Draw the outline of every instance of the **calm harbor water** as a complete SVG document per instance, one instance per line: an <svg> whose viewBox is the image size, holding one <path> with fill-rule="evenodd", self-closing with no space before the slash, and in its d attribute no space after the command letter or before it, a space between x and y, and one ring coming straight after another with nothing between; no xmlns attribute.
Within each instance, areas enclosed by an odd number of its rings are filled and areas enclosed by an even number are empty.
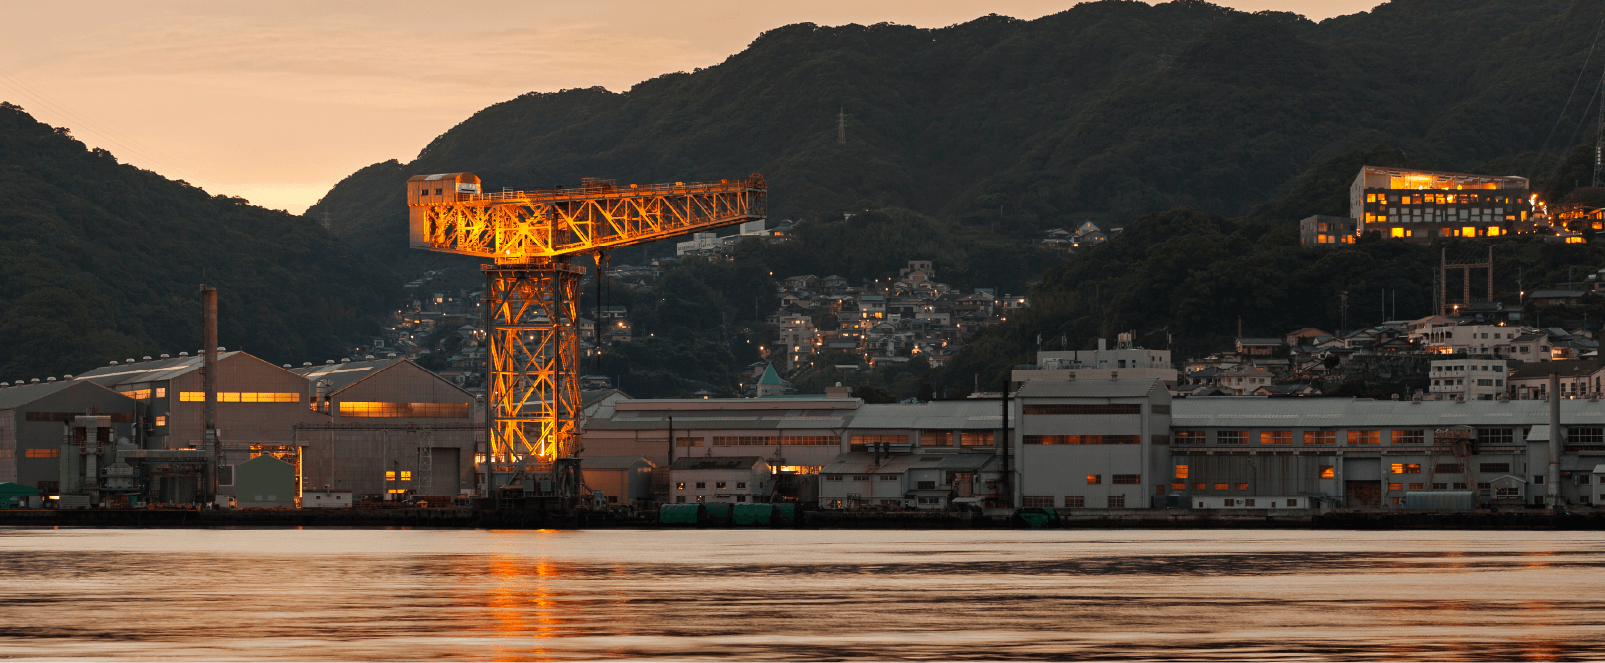
<svg viewBox="0 0 1605 663"><path fill-rule="evenodd" d="M1597 659L1605 657L1605 537L1600 533L1492 532L1120 531L639 531L181 530L0 529L0 658L318 659L1062 659Z"/></svg>

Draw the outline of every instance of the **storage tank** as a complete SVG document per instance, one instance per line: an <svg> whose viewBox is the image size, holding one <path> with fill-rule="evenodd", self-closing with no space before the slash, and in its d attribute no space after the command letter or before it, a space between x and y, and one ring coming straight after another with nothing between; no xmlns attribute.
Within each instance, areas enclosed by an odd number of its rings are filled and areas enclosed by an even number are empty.
<svg viewBox="0 0 1605 663"><path fill-rule="evenodd" d="M734 506L732 518L735 525L741 527L767 527L772 524L774 517L774 509L771 504L759 503L741 503Z"/></svg>
<svg viewBox="0 0 1605 663"><path fill-rule="evenodd" d="M1414 491L1406 492L1404 499L1404 508L1411 509L1436 510L1473 510L1477 508L1476 495L1473 491Z"/></svg>
<svg viewBox="0 0 1605 663"><path fill-rule="evenodd" d="M680 525L697 526L703 523L705 518L705 511L702 504L662 504L660 508L658 520L659 525Z"/></svg>

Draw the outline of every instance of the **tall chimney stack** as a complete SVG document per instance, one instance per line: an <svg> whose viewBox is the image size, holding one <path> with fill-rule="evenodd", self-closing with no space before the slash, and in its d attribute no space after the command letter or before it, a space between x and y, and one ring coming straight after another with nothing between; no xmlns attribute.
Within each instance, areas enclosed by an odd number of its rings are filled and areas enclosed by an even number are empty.
<svg viewBox="0 0 1605 663"><path fill-rule="evenodd" d="M217 496L219 485L218 472L221 466L222 456L219 442L217 438L216 407L216 369L218 341L217 302L217 289L203 284L201 290L203 309L203 374L205 395L204 408L204 448L212 453L213 461L209 474L209 487L213 497Z"/></svg>

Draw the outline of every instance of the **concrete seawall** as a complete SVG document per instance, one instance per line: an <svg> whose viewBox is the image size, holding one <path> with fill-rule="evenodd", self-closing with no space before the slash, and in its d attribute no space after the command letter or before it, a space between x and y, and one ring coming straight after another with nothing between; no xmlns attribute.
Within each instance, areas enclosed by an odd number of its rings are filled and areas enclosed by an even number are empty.
<svg viewBox="0 0 1605 663"><path fill-rule="evenodd" d="M293 509L211 511L145 509L136 510L0 510L0 527L124 527L147 528L275 527L375 527L533 529L658 528L653 512L633 517L608 513L539 511L477 511L469 509ZM1605 512L1593 510L1553 514L1540 511L1424 511L1206 510L1119 510L1100 512L1074 512L1061 516L1058 529L1361 529L1605 530ZM1009 529L1010 518L999 514L937 513L902 511L807 511L802 529Z"/></svg>

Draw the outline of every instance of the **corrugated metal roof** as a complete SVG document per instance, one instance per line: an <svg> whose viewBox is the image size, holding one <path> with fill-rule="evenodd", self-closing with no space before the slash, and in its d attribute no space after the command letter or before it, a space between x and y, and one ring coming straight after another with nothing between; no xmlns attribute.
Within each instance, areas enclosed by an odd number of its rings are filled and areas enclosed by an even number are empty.
<svg viewBox="0 0 1605 663"><path fill-rule="evenodd" d="M6 410L20 407L44 397L51 395L78 384L77 379L53 382L43 382L36 384L27 384L0 388L0 410Z"/></svg>
<svg viewBox="0 0 1605 663"><path fill-rule="evenodd" d="M339 391L367 377L405 360L397 357L367 361L329 364L289 369L313 382L321 379L331 381L331 394Z"/></svg>
<svg viewBox="0 0 1605 663"><path fill-rule="evenodd" d="M675 459L672 465L672 470L716 470L749 469L764 460L760 457L756 456L713 456L709 457L684 457Z"/></svg>
<svg viewBox="0 0 1605 663"><path fill-rule="evenodd" d="M1028 380L1020 387L1017 396L1029 398L1129 398L1147 396L1160 384L1160 380Z"/></svg>
<svg viewBox="0 0 1605 663"><path fill-rule="evenodd" d="M1002 407L997 400L942 401L914 404L867 404L860 407L846 424L847 429L995 429L1001 425Z"/></svg>
<svg viewBox="0 0 1605 663"><path fill-rule="evenodd" d="M989 453L961 453L948 456L937 465L937 469L963 471L977 471L983 469L997 460L997 456Z"/></svg>
<svg viewBox="0 0 1605 663"><path fill-rule="evenodd" d="M797 429L831 429L843 427L844 418L830 411L810 410L686 411L617 411L616 407L602 406L587 423L586 430L663 430L669 428L671 416L676 430L774 430Z"/></svg>
<svg viewBox="0 0 1605 663"><path fill-rule="evenodd" d="M103 386L170 380L202 367L204 356L189 356L138 362L97 368L75 377L92 381ZM240 351L218 353L219 362L240 352Z"/></svg>
<svg viewBox="0 0 1605 663"><path fill-rule="evenodd" d="M582 458L581 469L596 469L600 470L621 469L628 469L634 467L639 463L645 463L649 466L653 466L652 462L641 456L634 456L625 455L621 456L586 456Z"/></svg>
<svg viewBox="0 0 1605 663"><path fill-rule="evenodd" d="M834 474L900 474L910 469L919 468L934 468L939 466L940 459L929 459L922 455L901 454L889 456L880 456L878 465L876 455L868 453L848 453L839 455L836 459L821 469L821 473Z"/></svg>
<svg viewBox="0 0 1605 663"><path fill-rule="evenodd" d="M1172 428L1240 426L1244 428L1288 427L1377 427L1443 427L1457 425L1482 426L1506 426L1548 424L1548 405L1547 401L1425 401L1419 402L1329 398L1262 399L1258 398L1207 398L1203 399L1177 399L1172 402ZM1561 400L1561 419L1564 424L1605 424L1605 408L1586 400Z"/></svg>

